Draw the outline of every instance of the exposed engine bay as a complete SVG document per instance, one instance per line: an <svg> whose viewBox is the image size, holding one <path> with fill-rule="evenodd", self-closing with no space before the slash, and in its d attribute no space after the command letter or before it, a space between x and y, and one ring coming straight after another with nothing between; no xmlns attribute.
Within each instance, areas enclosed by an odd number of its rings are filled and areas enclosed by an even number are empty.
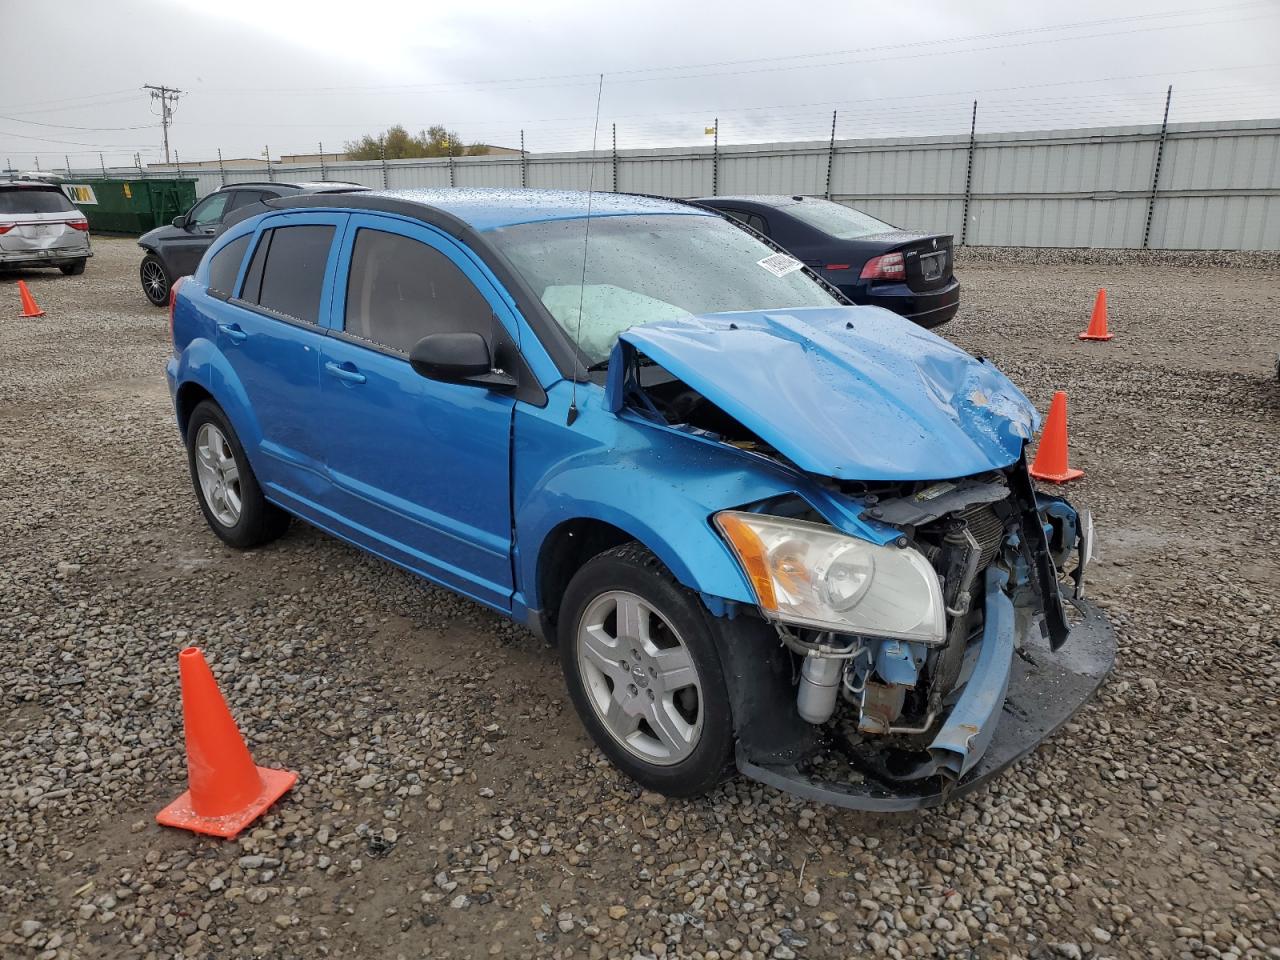
<svg viewBox="0 0 1280 960"><path fill-rule="evenodd" d="M1073 635L1059 588L1064 569L1076 580L1067 598L1082 605L1084 571L1093 551L1092 518L1061 499L1035 491L1022 458L1007 467L964 477L932 481L868 482L809 477L867 520L897 531L895 546L922 554L936 576L945 610L945 631L932 641L815 629L774 618L771 624L789 660L795 714L813 729L812 746L789 763L766 766L740 754L739 767L750 776L845 806L894 809L928 805L960 784L997 770L1035 745L1002 743L983 764L999 727L1019 727L1002 719L1036 697L1035 689L1010 689L1017 678L1049 677L1055 652ZM670 427L796 467L767 442L688 385L640 355L633 355L625 401L632 409ZM1078 646L1097 657L1078 668L1079 688L1090 694L1110 666L1109 629L1101 618L1084 618L1097 632ZM824 518L799 495L748 507L765 514L824 524ZM1064 709L1075 687L1055 678ZM1045 717L1049 729L1065 719L1049 712ZM1029 721L1019 735L1040 727Z"/></svg>

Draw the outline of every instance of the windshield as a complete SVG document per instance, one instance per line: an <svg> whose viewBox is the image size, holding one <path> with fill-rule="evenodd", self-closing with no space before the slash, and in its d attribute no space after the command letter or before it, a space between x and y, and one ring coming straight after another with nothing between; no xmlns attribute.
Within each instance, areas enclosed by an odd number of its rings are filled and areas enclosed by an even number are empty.
<svg viewBox="0 0 1280 960"><path fill-rule="evenodd" d="M76 209L61 191L55 189L21 188L0 189L0 215L8 214L12 215L31 214L64 213L72 211Z"/></svg>
<svg viewBox="0 0 1280 960"><path fill-rule="evenodd" d="M719 216L678 215L608 216L591 219L585 288L583 284L584 218L530 223L495 229L488 234L591 363L606 361L621 331L640 324L685 316L734 311L831 306L840 302L801 270L799 262L780 254Z"/></svg>
<svg viewBox="0 0 1280 960"><path fill-rule="evenodd" d="M788 214L833 237L846 240L897 231L897 227L877 219L857 210L832 201L808 198L780 208Z"/></svg>

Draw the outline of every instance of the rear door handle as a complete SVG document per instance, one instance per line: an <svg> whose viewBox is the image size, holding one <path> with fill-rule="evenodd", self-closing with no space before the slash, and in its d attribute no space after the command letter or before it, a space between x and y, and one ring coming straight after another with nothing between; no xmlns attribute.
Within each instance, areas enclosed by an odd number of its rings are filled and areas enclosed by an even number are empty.
<svg viewBox="0 0 1280 960"><path fill-rule="evenodd" d="M338 363L330 361L325 363L325 369L330 375L347 382L355 384L362 384L366 382L366 376L359 371L351 362Z"/></svg>
<svg viewBox="0 0 1280 960"><path fill-rule="evenodd" d="M233 323L228 324L218 324L218 330L234 343L240 343L247 339L248 334L240 328L239 324Z"/></svg>

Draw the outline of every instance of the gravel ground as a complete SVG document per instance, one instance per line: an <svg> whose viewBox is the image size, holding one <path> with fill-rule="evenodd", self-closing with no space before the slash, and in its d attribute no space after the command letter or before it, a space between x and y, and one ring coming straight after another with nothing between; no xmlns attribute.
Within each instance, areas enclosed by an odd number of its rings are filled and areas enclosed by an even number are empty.
<svg viewBox="0 0 1280 960"><path fill-rule="evenodd" d="M19 321L13 282L0 282L0 669L0 955L7 957L464 957L479 956L761 958L847 956L1280 957L1278 710L1280 573L1280 390L1273 379L1280 270L1154 265L967 263L963 314L945 331L969 349L994 357L1043 409L1055 387L1070 391L1073 463L1089 472L1069 493L1097 509L1103 553L1091 590L1112 615L1121 640L1117 672L1076 723L981 793L920 816L869 815L818 807L738 779L699 802L666 802L619 777L589 744L566 699L553 653L520 628L299 524L273 546L247 555L224 548L205 527L192 493L162 378L166 315L144 303L135 276L140 251L127 239L99 239L86 276L26 275L47 317ZM300 784L236 842L215 841L156 826L152 818L186 783L175 653L190 642L203 646L260 763L299 770ZM1077 343L1098 285L1107 285L1115 342Z"/></svg>

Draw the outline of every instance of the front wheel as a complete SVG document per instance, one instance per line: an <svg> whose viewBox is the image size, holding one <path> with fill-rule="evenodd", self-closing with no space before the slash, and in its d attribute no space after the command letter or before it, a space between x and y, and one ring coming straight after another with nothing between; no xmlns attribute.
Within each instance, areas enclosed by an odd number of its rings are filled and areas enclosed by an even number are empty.
<svg viewBox="0 0 1280 960"><path fill-rule="evenodd" d="M732 716L726 687L708 616L697 596L680 585L650 552L633 542L606 552L587 562L571 580L564 597L559 627L561 660L571 698L590 736L615 765L644 787L675 798L697 796L713 788L728 772L733 739Z"/></svg>
<svg viewBox="0 0 1280 960"><path fill-rule="evenodd" d="M168 306L170 291L170 282L166 268L160 258L154 254L149 253L143 258L140 268L140 279L142 287L147 298L154 306L163 307Z"/></svg>

